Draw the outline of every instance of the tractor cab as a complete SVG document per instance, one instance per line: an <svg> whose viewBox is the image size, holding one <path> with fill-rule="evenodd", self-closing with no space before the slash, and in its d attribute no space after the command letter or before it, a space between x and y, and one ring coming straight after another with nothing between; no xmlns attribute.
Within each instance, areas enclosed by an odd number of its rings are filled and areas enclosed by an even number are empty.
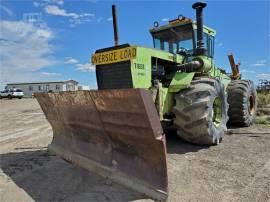
<svg viewBox="0 0 270 202"><path fill-rule="evenodd" d="M175 54L179 54L185 56L193 56L196 54L197 34L197 25L196 21L192 21L191 19L184 17L180 15L177 19L171 20L167 25L159 26L158 22L154 22L154 28L151 29L150 32L153 38L154 48L166 51ZM214 38L216 33L215 30L205 26L203 26L203 41L205 45L205 55L212 58L214 57Z"/></svg>

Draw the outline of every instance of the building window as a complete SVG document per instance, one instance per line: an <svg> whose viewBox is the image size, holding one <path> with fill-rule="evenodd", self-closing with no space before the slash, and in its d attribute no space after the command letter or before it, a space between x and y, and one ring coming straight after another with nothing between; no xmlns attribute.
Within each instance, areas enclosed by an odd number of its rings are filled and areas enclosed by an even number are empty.
<svg viewBox="0 0 270 202"><path fill-rule="evenodd" d="M33 91L33 86L29 86L29 91Z"/></svg>
<svg viewBox="0 0 270 202"><path fill-rule="evenodd" d="M39 92L40 91L42 90L42 86L40 84L38 87Z"/></svg>
<svg viewBox="0 0 270 202"><path fill-rule="evenodd" d="M58 90L59 92L60 88L60 85L57 84L56 86L56 90Z"/></svg>
<svg viewBox="0 0 270 202"><path fill-rule="evenodd" d="M46 85L46 91L49 91L49 85Z"/></svg>
<svg viewBox="0 0 270 202"><path fill-rule="evenodd" d="M73 89L73 85L71 84L67 84L67 89L68 91L72 91Z"/></svg>

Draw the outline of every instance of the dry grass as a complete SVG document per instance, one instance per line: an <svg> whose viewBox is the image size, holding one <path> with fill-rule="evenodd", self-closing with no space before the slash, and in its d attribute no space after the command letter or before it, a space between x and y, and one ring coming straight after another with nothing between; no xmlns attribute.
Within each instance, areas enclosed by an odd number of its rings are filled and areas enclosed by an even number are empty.
<svg viewBox="0 0 270 202"><path fill-rule="evenodd" d="M266 105L270 105L270 94L268 93L258 93L257 96L258 102L258 106L262 106L262 107Z"/></svg>
<svg viewBox="0 0 270 202"><path fill-rule="evenodd" d="M257 124L266 125L264 126L270 127L270 115L269 117L270 111L270 94L268 93L258 93L257 96L258 102L258 106L256 122Z"/></svg>
<svg viewBox="0 0 270 202"><path fill-rule="evenodd" d="M270 128L270 117L268 116L257 116L256 119L256 124L260 124Z"/></svg>

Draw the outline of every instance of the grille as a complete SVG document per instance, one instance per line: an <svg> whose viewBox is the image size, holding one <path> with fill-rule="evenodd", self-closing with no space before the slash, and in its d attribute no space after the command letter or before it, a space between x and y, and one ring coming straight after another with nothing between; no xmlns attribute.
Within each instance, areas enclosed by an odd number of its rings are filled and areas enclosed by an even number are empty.
<svg viewBox="0 0 270 202"><path fill-rule="evenodd" d="M125 61L127 62L122 62L110 64L101 65L97 65L96 70L96 74L98 86L98 89L116 89L131 88L133 87L132 82L131 72L130 61Z"/></svg>

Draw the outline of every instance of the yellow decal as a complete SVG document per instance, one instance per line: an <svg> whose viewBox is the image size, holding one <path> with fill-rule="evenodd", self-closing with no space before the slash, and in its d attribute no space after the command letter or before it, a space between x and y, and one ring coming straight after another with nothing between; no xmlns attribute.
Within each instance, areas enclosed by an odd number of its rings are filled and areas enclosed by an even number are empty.
<svg viewBox="0 0 270 202"><path fill-rule="evenodd" d="M134 59L136 56L136 47L130 47L126 48L115 50L99 53L92 55L92 64L97 65L114 63L129 60Z"/></svg>

